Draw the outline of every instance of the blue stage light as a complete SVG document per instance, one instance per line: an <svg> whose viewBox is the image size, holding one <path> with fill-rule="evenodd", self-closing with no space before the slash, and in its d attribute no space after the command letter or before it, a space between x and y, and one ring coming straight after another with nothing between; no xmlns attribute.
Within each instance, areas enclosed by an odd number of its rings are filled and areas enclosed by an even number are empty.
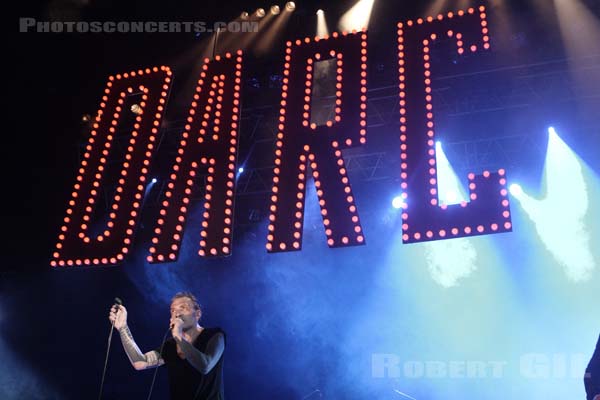
<svg viewBox="0 0 600 400"><path fill-rule="evenodd" d="M509 187L509 192L514 196L520 196L523 192L522 187L518 184L511 184Z"/></svg>
<svg viewBox="0 0 600 400"><path fill-rule="evenodd" d="M396 196L392 201L392 206L397 209L398 209L402 208L405 203L404 200L405 199L401 196Z"/></svg>

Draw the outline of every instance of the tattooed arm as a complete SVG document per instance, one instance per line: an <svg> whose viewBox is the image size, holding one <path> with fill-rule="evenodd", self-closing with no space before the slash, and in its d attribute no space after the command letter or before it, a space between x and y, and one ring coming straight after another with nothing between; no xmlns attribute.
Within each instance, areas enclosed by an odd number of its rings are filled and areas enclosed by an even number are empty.
<svg viewBox="0 0 600 400"><path fill-rule="evenodd" d="M119 332L124 349L131 363L136 370L142 370L159 366L164 364L164 360L160 356L158 352L154 350L143 354L135 342L128 326L126 324Z"/></svg>
<svg viewBox="0 0 600 400"><path fill-rule="evenodd" d="M135 342L128 326L127 325L127 311L124 306L120 305L112 308L109 315L109 319L114 326L119 332L123 347L133 367L137 370L142 370L159 366L164 364L164 360L162 359L157 351L151 351L143 354Z"/></svg>

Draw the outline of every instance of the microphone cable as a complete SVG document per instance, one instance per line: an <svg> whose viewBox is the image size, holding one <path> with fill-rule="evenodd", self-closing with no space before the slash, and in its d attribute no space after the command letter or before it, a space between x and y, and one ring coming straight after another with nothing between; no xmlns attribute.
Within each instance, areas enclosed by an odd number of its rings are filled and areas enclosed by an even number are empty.
<svg viewBox="0 0 600 400"><path fill-rule="evenodd" d="M114 328L114 320L111 324L110 332L108 338L107 347L104 365L102 375L98 398L98 400L101 400L107 367L108 362L109 354ZM114 306L117 306L117 314L119 310L118 306L124 304L120 298L116 297L115 300ZM116 321L116 316L115 319Z"/></svg>
<svg viewBox="0 0 600 400"><path fill-rule="evenodd" d="M165 333L162 340L161 346L159 351L159 355L157 361L157 365L154 372L151 384L148 395L147 400L150 400L155 382L156 377L158 370L160 366L159 362L162 357L163 349L166 342L167 334L171 331L171 327L169 327L169 328Z"/></svg>

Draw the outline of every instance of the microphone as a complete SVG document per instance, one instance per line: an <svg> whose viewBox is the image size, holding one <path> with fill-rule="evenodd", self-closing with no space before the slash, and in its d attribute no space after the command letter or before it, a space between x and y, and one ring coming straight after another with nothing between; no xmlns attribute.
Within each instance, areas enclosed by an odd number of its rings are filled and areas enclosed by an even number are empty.
<svg viewBox="0 0 600 400"><path fill-rule="evenodd" d="M170 325L170 329L171 331L174 327L174 323L171 323ZM180 315L177 315L176 318L180 318Z"/></svg>
<svg viewBox="0 0 600 400"><path fill-rule="evenodd" d="M117 306L121 306L123 305L123 301L120 299L121 298L115 297L114 301L114 305Z"/></svg>
<svg viewBox="0 0 600 400"><path fill-rule="evenodd" d="M116 314L117 314L119 310L119 306L121 306L123 305L123 301L118 297L115 297L113 306L115 309L115 321L116 319ZM112 324L113 328L114 326L114 321Z"/></svg>
<svg viewBox="0 0 600 400"><path fill-rule="evenodd" d="M119 310L119 306L121 306L123 305L123 301L118 297L115 297L113 306L116 310L115 311L115 315L117 314ZM114 326L114 323L113 324Z"/></svg>

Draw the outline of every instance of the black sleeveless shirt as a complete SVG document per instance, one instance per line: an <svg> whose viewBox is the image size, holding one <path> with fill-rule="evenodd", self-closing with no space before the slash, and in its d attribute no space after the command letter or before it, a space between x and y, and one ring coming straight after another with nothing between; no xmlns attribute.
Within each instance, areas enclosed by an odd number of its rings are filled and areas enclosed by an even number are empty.
<svg viewBox="0 0 600 400"><path fill-rule="evenodd" d="M223 379L223 366L224 352L221 356L213 368L205 376L196 369L185 359L181 359L177 353L176 343L174 339L170 338L164 344L163 350L161 355L167 368L170 387L170 400L224 400ZM211 338L215 335L219 333L225 338L224 332L219 328L204 328L192 345L202 353L207 353L207 346Z"/></svg>

